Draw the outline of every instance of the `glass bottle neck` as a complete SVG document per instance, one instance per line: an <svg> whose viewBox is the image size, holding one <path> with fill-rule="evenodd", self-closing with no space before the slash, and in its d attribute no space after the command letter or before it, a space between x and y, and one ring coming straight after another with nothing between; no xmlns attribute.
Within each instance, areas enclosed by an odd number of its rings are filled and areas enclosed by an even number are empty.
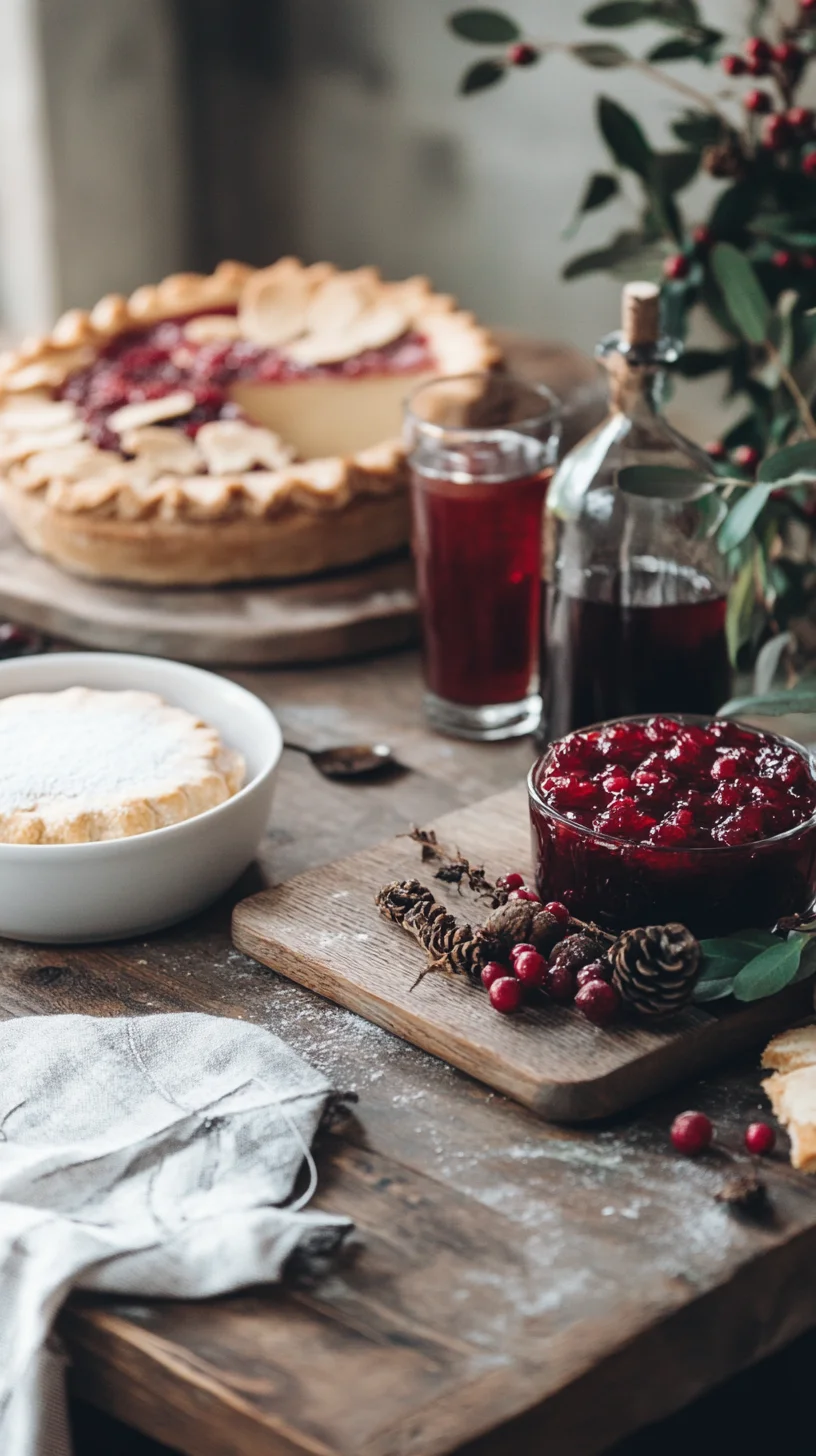
<svg viewBox="0 0 816 1456"><path fill-rule="evenodd" d="M652 419L659 413L664 396L666 373L663 368L652 365L635 364L618 355L614 355L604 361L610 375L610 407L613 412L618 412L632 418Z"/></svg>

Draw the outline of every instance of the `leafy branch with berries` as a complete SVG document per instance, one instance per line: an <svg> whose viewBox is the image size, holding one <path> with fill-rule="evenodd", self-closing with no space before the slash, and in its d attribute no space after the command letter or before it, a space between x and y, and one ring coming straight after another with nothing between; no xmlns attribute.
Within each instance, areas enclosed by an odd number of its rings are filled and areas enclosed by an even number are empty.
<svg viewBox="0 0 816 1456"><path fill-rule="evenodd" d="M676 145L664 150L653 145L637 118L615 99L603 94L597 100L597 125L611 160L608 170L593 172L585 184L569 234L574 235L585 217L634 192L637 218L604 246L575 256L564 269L565 280L577 279L597 271L662 280L665 329L684 340L695 309L714 321L722 342L717 348L688 348L675 367L690 379L724 374L726 398L744 400L745 411L724 436L707 447L728 513L719 535L736 573L730 622L732 650L748 659L766 636L816 612L816 449L801 451L791 472L784 448L816 441L813 395L816 384L816 115L799 101L799 90L816 55L816 0L800 0L795 18L783 22L768 3L752 7L754 32L738 48L703 18L696 0L606 0L584 13L583 20L604 36L596 41L568 43L528 36L511 16L492 9L464 9L450 16L450 28L462 40L491 50L466 69L459 90L469 96L561 57L609 73L635 70L673 93L679 108L670 125ZM707 218L686 219L681 209L680 195L701 172L722 185ZM721 83L713 93L689 83L671 69L680 60L719 70ZM659 24L667 35L643 54L618 41L618 32L635 35L642 24Z"/></svg>

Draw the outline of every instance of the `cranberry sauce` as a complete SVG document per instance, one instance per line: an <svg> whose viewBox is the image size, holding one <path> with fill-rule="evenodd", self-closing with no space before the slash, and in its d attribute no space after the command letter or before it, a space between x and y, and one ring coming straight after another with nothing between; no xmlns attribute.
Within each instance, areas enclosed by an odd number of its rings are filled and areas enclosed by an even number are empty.
<svg viewBox="0 0 816 1456"><path fill-rule="evenodd" d="M615 929L680 920L702 936L726 934L741 928L773 925L781 916L808 909L816 891L816 786L807 754L787 740L730 722L653 717L618 721L572 734L554 743L533 767L528 784L538 891L544 900L561 899L574 912Z"/></svg>
<svg viewBox="0 0 816 1456"><path fill-rule="evenodd" d="M652 606L627 606L595 600L586 600L549 592L547 609L544 725L549 742L581 726L628 714L678 712L712 714L730 697L731 676L725 632L726 600L721 596L695 602Z"/></svg>
<svg viewBox="0 0 816 1456"><path fill-rule="evenodd" d="M464 484L413 471L413 545L422 618L425 677L429 690L446 701L469 706L519 703L538 687L542 508L551 471L499 482L485 480Z"/></svg>
<svg viewBox="0 0 816 1456"><path fill-rule="evenodd" d="M284 352L239 339L195 344L184 336L185 318L168 319L117 337L90 366L72 375L59 393L76 404L86 420L91 438L102 448L119 448L118 437L107 426L108 416L122 405L156 399L182 389L192 392L197 404L185 418L171 421L193 437L202 424L213 420L241 417L241 410L227 398L229 385L238 380L277 383L320 377L350 378L376 374L414 374L433 365L426 341L420 334L409 333L380 349L368 350L352 358L328 365L305 365L288 358ZM229 317L234 310L218 310Z"/></svg>

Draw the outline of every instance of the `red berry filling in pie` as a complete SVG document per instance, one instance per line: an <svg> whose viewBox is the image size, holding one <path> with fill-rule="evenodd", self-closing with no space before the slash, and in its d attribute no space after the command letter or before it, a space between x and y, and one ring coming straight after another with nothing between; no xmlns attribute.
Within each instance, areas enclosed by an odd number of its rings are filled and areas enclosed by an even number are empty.
<svg viewBox="0 0 816 1456"><path fill-rule="evenodd" d="M244 418L239 406L229 399L229 386L238 381L279 384L314 378L357 378L374 375L412 375L434 365L426 339L414 330L377 349L370 349L336 363L314 365L297 362L280 349L264 347L243 339L196 343L185 336L185 318L160 321L146 329L118 336L89 367L71 375L58 394L76 405L85 420L90 438L99 448L119 449L119 436L106 424L111 413L126 405L159 399L183 389L195 395L196 406L183 418L166 421L194 438L201 426L214 420ZM232 316L236 310L219 310L222 315Z"/></svg>

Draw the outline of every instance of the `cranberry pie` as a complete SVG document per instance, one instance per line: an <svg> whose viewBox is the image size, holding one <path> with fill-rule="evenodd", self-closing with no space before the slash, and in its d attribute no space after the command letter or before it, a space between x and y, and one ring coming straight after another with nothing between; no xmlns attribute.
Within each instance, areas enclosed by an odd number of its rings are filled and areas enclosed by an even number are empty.
<svg viewBox="0 0 816 1456"><path fill-rule="evenodd" d="M0 500L28 547L83 575L144 584L200 584L302 575L362 561L404 544L408 529L404 454L400 442L401 403L410 390L432 376L491 369L500 357L487 332L421 278L386 284L372 268L343 273L326 263L307 267L290 257L262 270L226 261L211 276L175 275L126 297L107 296L89 313L75 309L62 316L49 337L31 340L0 361Z"/></svg>
<svg viewBox="0 0 816 1456"><path fill-rule="evenodd" d="M104 691L79 686L56 692L21 694L0 700L0 842L20 844L63 844L123 838L182 822L222 803L242 787L246 770L242 756L222 743L217 732L187 711L167 705L158 695L140 691Z"/></svg>

